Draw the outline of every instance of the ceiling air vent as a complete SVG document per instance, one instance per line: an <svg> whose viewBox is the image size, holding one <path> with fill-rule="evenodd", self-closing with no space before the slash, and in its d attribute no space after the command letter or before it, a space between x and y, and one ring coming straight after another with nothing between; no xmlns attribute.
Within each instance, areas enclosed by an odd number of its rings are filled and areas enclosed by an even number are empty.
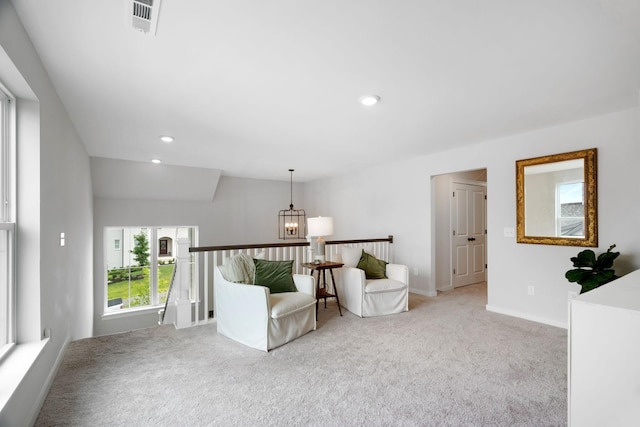
<svg viewBox="0 0 640 427"><path fill-rule="evenodd" d="M149 34L156 34L157 24L161 0L127 0L128 6L128 11L131 21L132 27L141 32Z"/></svg>

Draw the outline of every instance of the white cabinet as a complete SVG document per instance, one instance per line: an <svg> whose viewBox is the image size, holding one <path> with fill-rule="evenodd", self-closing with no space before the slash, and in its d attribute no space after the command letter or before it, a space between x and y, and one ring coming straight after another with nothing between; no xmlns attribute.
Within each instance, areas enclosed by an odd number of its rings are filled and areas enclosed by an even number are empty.
<svg viewBox="0 0 640 427"><path fill-rule="evenodd" d="M572 299L569 306L569 346L568 385L569 425L573 427L601 426L640 426L640 269L610 283Z"/></svg>

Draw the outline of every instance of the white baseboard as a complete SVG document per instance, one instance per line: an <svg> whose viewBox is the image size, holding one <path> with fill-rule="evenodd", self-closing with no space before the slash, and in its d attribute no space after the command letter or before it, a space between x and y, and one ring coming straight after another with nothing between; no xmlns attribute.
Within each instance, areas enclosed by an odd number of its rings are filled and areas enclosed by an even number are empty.
<svg viewBox="0 0 640 427"><path fill-rule="evenodd" d="M421 289L411 288L410 286L409 292L428 297L433 297L437 296L437 292L435 291L426 291Z"/></svg>
<svg viewBox="0 0 640 427"><path fill-rule="evenodd" d="M540 323L545 324L556 327L567 329L569 325L565 322L560 322L553 320L549 319L518 312L497 307L486 305L486 310L496 313L506 315Z"/></svg>

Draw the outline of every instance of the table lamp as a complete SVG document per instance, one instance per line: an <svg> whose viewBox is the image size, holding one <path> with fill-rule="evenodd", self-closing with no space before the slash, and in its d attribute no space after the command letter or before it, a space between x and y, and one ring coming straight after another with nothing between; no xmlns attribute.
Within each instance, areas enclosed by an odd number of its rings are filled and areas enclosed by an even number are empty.
<svg viewBox="0 0 640 427"><path fill-rule="evenodd" d="M325 263L325 242L323 237L328 236L333 234L333 217L323 217L322 216L309 218L307 220L308 232L309 236L316 237L316 249L313 262L316 263Z"/></svg>

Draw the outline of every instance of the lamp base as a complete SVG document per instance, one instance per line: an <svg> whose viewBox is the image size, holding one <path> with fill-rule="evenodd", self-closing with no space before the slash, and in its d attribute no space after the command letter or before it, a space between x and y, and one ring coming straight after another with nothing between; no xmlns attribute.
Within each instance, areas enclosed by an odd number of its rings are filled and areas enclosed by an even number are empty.
<svg viewBox="0 0 640 427"><path fill-rule="evenodd" d="M322 236L318 236L316 242L316 252L314 258L314 263L318 261L320 261L316 263L324 263L325 261L325 242Z"/></svg>

